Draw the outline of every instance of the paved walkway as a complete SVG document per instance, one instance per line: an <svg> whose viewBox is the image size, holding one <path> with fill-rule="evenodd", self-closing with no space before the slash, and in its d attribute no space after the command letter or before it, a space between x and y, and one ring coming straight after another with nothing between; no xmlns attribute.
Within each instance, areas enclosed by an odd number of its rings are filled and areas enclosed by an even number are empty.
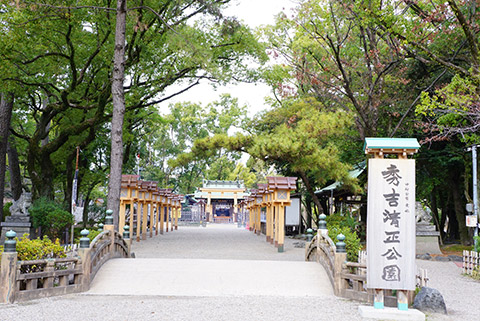
<svg viewBox="0 0 480 321"><path fill-rule="evenodd" d="M232 225L210 225L206 227L179 227L178 231L169 232L132 245L137 259L116 259L110 261L100 270L87 293L38 300L12 305L0 305L0 320L124 320L341 320L360 320L357 310L359 303L335 297L324 272L319 264L304 261L304 249L295 247L296 240L286 239L285 253L278 253L273 246L265 242L265 236L258 236ZM428 320L478 320L478 294L480 290L480 283L462 276L458 267L450 262L417 261L417 265L428 268L431 287L437 288L444 294L449 316L428 315Z"/></svg>

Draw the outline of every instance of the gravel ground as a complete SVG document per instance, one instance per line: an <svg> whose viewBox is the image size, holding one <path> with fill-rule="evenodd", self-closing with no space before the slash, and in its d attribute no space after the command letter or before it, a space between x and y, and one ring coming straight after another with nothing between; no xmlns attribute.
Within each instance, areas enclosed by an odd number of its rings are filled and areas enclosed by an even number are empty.
<svg viewBox="0 0 480 321"><path fill-rule="evenodd" d="M232 224L210 224L206 227L186 226L180 226L178 230L158 235L154 237L138 243L134 242L132 246L132 250L137 258L190 258L256 260L299 261L304 261L305 252L304 248L296 248L295 244L305 243L304 241L285 238L285 252L279 254L275 247L271 244L266 242L266 238L263 234L259 236L254 234L243 228L238 228Z"/></svg>
<svg viewBox="0 0 480 321"><path fill-rule="evenodd" d="M417 267L426 268L428 273L429 281L427 285L440 291L444 298L447 309L447 315L437 314L427 314L429 320L460 320L471 321L480 320L480 282L466 276L462 275L462 269L457 266L454 262L444 262L417 260Z"/></svg>
<svg viewBox="0 0 480 321"><path fill-rule="evenodd" d="M329 295L314 297L250 296L211 297L127 296L77 294L38 300L10 305L0 305L0 321L7 320L17 321L29 320L147 320L278 320L361 320L357 311L359 303ZM179 227L179 230L160 235L133 245L133 250L139 258L192 258L219 259L304 261L304 249L295 247L299 240L286 239L285 252L279 254L273 246L265 242L265 236L258 236L232 225L210 225L206 227ZM444 295L449 315L427 314L427 320L479 320L480 308L478 302L480 290L480 283L461 275L461 269L451 262L438 262L417 260L418 267L428 268L429 286L437 289Z"/></svg>

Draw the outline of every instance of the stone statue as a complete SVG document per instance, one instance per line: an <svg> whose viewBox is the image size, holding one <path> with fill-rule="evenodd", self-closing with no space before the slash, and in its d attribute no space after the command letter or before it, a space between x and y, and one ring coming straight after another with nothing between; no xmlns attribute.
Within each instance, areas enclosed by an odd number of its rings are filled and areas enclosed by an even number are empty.
<svg viewBox="0 0 480 321"><path fill-rule="evenodd" d="M415 210L416 220L417 224L431 224L432 218L431 214L426 211L423 207L421 203L422 202L417 201L415 204Z"/></svg>
<svg viewBox="0 0 480 321"><path fill-rule="evenodd" d="M27 209L31 206L32 202L32 198L31 193L25 192L23 192L18 200L13 202L12 206L10 208L10 212L12 216L25 216L29 214Z"/></svg>
<svg viewBox="0 0 480 321"><path fill-rule="evenodd" d="M28 210L32 203L32 197L30 193L24 191L18 200L13 202L12 206L10 208L11 215L6 217L4 222L0 224L1 231L0 244L3 244L5 237L5 232L9 230L14 230L17 234L18 238L25 234L29 234L32 238L34 235L34 231L32 227Z"/></svg>

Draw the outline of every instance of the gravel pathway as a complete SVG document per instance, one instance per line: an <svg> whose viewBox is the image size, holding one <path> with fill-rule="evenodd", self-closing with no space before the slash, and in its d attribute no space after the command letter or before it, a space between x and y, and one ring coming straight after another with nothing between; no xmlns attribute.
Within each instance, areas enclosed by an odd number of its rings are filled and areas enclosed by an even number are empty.
<svg viewBox="0 0 480 321"><path fill-rule="evenodd" d="M256 235L243 228L238 228L232 224L210 224L206 227L186 226L180 226L178 230L158 235L154 237L138 243L134 242L132 246L132 250L137 258L163 258L218 259L255 260L296 261L304 261L305 250L294 246L304 245L304 241L286 238L285 243L285 252L279 254L275 247L266 241L265 235Z"/></svg>
<svg viewBox="0 0 480 321"><path fill-rule="evenodd" d="M98 295L84 293L80 294L36 300L28 302L8 305L0 305L0 320L29 320L200 320L273 320L277 321L290 320L361 320L357 311L359 303L343 299L327 294L314 297L276 296L226 296L202 297L139 295ZM140 243L133 243L133 250L138 258L253 260L276 261L304 261L304 249L295 247L302 244L300 240L286 239L285 253L278 253L272 245L265 242L265 236L258 236L232 225L210 225L206 227L179 227L179 230L156 236ZM428 269L430 287L437 288L444 295L449 315L427 314L427 320L479 320L480 310L478 302L480 291L480 282L474 281L461 275L461 269L451 262L417 261L418 266Z"/></svg>

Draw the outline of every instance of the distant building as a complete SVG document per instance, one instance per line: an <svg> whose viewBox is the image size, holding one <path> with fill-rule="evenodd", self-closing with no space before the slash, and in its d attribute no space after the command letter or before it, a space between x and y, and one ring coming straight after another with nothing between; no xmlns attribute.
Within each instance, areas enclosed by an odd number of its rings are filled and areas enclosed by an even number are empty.
<svg viewBox="0 0 480 321"><path fill-rule="evenodd" d="M203 186L195 192L194 197L197 200L203 200L205 208L202 219L202 221L224 223L233 222L237 222L239 216L238 205L239 201L244 199L247 195L243 180L233 181L208 180L203 180Z"/></svg>

